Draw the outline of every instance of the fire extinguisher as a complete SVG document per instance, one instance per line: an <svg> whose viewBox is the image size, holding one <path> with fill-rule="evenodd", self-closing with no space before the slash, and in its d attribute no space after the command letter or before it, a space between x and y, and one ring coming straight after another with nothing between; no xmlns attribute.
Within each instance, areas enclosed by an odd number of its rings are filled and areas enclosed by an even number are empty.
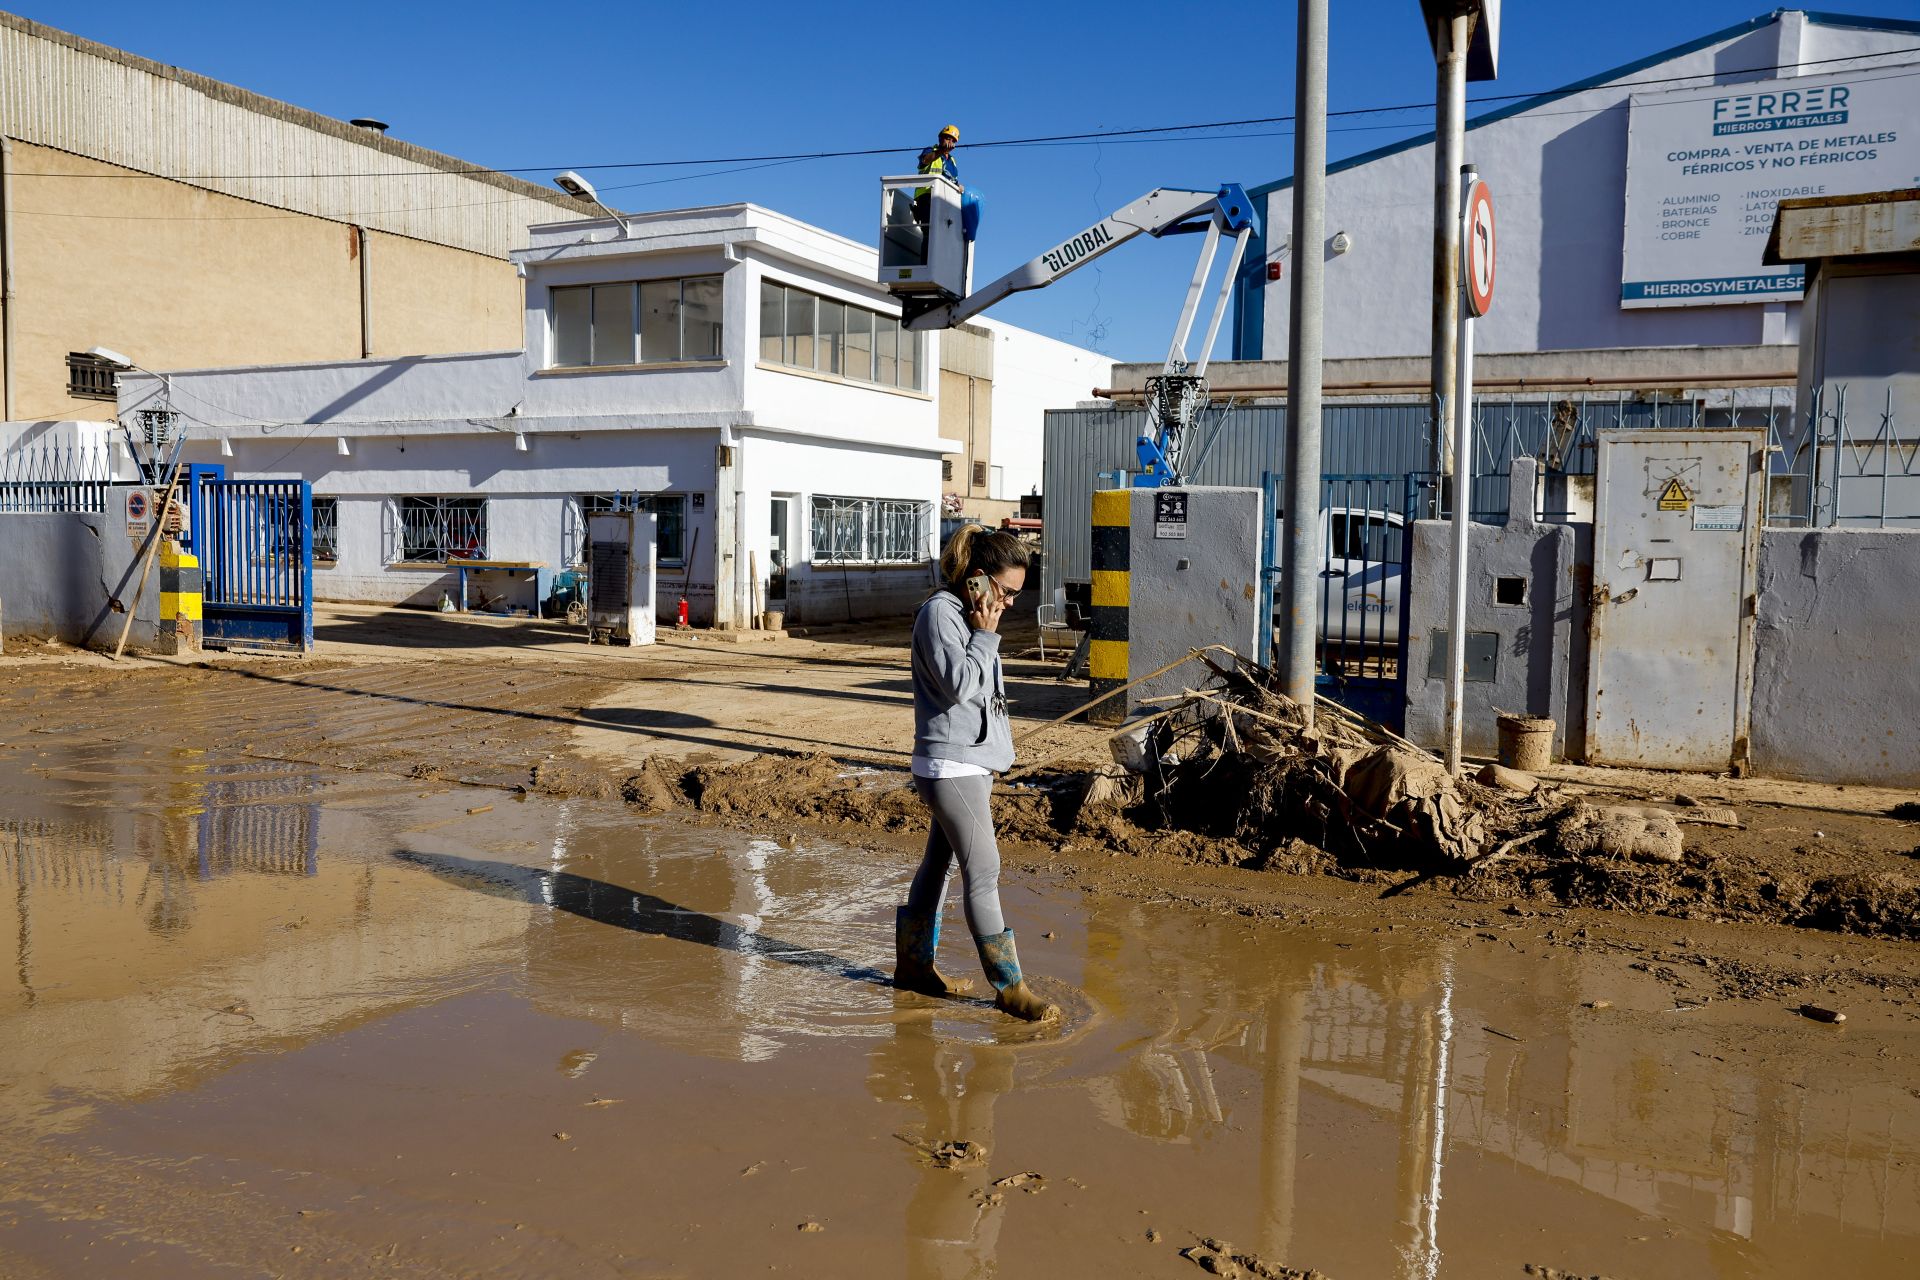
<svg viewBox="0 0 1920 1280"><path fill-rule="evenodd" d="M688 600L683 596L678 599L677 616L677 627L683 629L690 627Z"/></svg>

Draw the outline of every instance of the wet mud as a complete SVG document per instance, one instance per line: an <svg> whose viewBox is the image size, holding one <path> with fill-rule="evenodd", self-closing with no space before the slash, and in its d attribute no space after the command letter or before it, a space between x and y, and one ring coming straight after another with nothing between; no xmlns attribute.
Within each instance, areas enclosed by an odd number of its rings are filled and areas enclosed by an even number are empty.
<svg viewBox="0 0 1920 1280"><path fill-rule="evenodd" d="M933 1000L891 988L892 912L912 869L916 814L872 773L820 756L606 774L564 753L565 712L483 716L484 672L425 690L390 673L328 671L266 699L198 706L220 674L9 696L0 772L0 1276L137 1276L1192 1275L1211 1257L1215 1274L1436 1277L1550 1274L1669 1278L1898 1274L1920 1250L1920 1017L1914 960L1895 942L1799 932L1785 948L1728 925L1600 927L1601 915L1531 903L1420 905L1341 879L1325 894L1261 899L1241 868L1140 857L1066 857L1057 790L1014 792L1007 806L1016 830L1050 831L1007 875L1007 908L1037 989L1065 1011L1057 1028L1014 1024L983 999ZM560 706L591 692L576 677L547 674L533 691ZM943 963L970 976L975 962L950 942ZM1808 1004L1849 1015L1829 1025L1798 1012Z"/></svg>

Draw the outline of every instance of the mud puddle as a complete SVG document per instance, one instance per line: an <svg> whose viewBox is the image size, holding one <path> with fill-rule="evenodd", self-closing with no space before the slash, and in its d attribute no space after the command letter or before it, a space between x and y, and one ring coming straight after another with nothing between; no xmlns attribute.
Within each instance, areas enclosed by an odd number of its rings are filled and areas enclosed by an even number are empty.
<svg viewBox="0 0 1920 1280"><path fill-rule="evenodd" d="M939 1003L890 991L891 910L911 869L903 858L812 837L773 839L629 814L616 801L559 800L128 743L21 741L0 759L0 1274L11 1276L550 1276L1202 1274L1177 1251L1208 1237L1250 1256L1335 1277L1520 1275L1525 1265L1626 1278L1897 1274L1920 1246L1920 1096L1911 1071L1920 1024L1892 1015L1817 1026L1774 1001L1677 1006L1668 985L1614 957L1533 945L1524 931L1383 933L1241 920L1162 901L1124 901L1041 879L1010 884L1007 905L1028 967L1068 1014L1057 1032L1011 1025L980 1001ZM944 959L950 971L977 974L954 916Z"/></svg>

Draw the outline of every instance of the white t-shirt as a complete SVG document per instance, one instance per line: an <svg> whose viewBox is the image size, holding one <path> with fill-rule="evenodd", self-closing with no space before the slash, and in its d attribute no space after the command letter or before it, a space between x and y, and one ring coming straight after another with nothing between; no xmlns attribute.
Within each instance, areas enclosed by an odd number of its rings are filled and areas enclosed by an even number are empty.
<svg viewBox="0 0 1920 1280"><path fill-rule="evenodd" d="M914 776L933 780L962 777L989 775L991 771L983 766L972 763L924 756L916 754L911 759L911 771Z"/></svg>

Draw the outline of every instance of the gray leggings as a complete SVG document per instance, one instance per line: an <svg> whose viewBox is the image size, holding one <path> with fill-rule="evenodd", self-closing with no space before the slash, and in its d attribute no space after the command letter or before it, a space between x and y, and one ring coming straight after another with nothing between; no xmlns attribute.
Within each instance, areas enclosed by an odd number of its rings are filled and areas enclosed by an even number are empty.
<svg viewBox="0 0 1920 1280"><path fill-rule="evenodd" d="M915 789L934 816L924 856L912 882L906 904L911 914L931 914L940 911L949 873L957 853L964 893L963 906L969 930L977 937L997 935L1006 929L998 892L1000 865L990 806L992 779L988 774L942 779L914 778Z"/></svg>

